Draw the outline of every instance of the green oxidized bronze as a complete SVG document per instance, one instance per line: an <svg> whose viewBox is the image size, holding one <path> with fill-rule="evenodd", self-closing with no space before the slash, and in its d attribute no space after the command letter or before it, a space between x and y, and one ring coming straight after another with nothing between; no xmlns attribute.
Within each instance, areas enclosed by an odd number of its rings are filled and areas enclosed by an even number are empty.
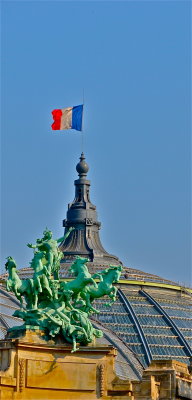
<svg viewBox="0 0 192 400"><path fill-rule="evenodd" d="M70 228L65 236L57 240L52 239L52 232L46 229L41 239L37 239L35 245L29 244L27 246L34 249L34 255L30 265L34 271L32 279L21 280L18 275L16 262L12 257L8 257L5 266L8 273L8 278L6 285L8 291L12 291L20 302L21 308L15 311L14 315L24 320L24 327L32 328L38 327L44 331L47 339L51 338L60 337L65 341L73 345L72 352L77 351L77 343L84 345L92 342L94 338L103 336L102 331L94 328L88 317L92 312L99 312L91 305L94 300L107 294L112 301L105 305L111 305L116 299L117 288L113 286L113 283L118 282L122 270L122 266L111 266L103 271L93 275L89 273L87 265L88 259L86 258L76 257L76 259L69 269L74 274L74 278L69 281L60 281L59 276L60 262L63 257L63 253L58 249L58 243L65 241L74 228ZM95 278L100 279L97 285Z"/></svg>

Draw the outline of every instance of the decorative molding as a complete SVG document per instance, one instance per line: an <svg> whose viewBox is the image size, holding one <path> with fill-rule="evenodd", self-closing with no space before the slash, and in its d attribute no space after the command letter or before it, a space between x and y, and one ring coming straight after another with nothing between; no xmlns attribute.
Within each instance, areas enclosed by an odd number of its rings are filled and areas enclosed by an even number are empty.
<svg viewBox="0 0 192 400"><path fill-rule="evenodd" d="M19 359L19 365L20 369L19 376L19 391L22 392L24 387L25 370L25 359Z"/></svg>
<svg viewBox="0 0 192 400"><path fill-rule="evenodd" d="M86 218L85 221L87 226L89 226L93 225L93 219L91 218Z"/></svg>
<svg viewBox="0 0 192 400"><path fill-rule="evenodd" d="M104 393L104 387L105 387L104 383L104 379L105 371L104 366L102 363L100 366L100 397L103 397Z"/></svg>

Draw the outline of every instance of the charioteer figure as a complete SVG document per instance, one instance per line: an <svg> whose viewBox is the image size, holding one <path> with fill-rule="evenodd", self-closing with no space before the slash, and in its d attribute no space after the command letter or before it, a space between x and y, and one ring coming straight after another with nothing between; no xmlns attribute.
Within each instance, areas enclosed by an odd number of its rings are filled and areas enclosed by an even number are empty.
<svg viewBox="0 0 192 400"><path fill-rule="evenodd" d="M54 278L54 280L58 280L59 276L60 262L63 257L63 252L59 251L58 244L65 241L70 234L74 229L74 227L70 227L66 234L62 237L56 240L55 241L52 237L52 231L51 231L47 229L43 232L43 236L44 235L42 239L37 239L35 244L34 245L29 243L26 245L30 248L36 249L41 252L45 252L45 256L47 264L47 269L51 276L52 274Z"/></svg>

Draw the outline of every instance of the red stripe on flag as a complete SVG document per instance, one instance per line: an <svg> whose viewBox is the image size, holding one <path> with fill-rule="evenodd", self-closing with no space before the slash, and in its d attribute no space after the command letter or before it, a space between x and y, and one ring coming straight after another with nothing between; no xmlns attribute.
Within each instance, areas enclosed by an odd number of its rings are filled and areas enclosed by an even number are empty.
<svg viewBox="0 0 192 400"><path fill-rule="evenodd" d="M61 122L62 110L60 109L56 109L52 111L52 114L54 122L51 126L52 126L52 130L60 130Z"/></svg>

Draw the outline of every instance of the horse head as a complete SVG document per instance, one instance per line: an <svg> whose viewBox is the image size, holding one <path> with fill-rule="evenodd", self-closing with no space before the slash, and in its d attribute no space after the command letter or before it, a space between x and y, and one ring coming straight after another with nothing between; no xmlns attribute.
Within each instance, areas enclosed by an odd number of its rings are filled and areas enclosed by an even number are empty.
<svg viewBox="0 0 192 400"><path fill-rule="evenodd" d="M5 269L8 270L12 270L10 269L15 268L16 270L17 266L17 265L14 259L10 256L9 256L5 259L7 259L7 261L5 265Z"/></svg>
<svg viewBox="0 0 192 400"><path fill-rule="evenodd" d="M34 256L31 262L30 263L31 267L35 269L35 268L39 262L41 260L45 257L46 253L43 251L36 251L34 254Z"/></svg>
<svg viewBox="0 0 192 400"><path fill-rule="evenodd" d="M118 265L113 266L115 265L110 265L109 268L108 268L102 272L103 277L105 277L106 281L110 276L110 281L111 279L113 283L118 282L120 278L123 267L120 265L116 266Z"/></svg>
<svg viewBox="0 0 192 400"><path fill-rule="evenodd" d="M39 251L37 252L36 252L34 257L38 260L43 258L44 256L45 258L46 252L44 251Z"/></svg>
<svg viewBox="0 0 192 400"><path fill-rule="evenodd" d="M123 267L122 265L114 266L110 265L110 267L113 271L114 269L114 279L113 281L114 283L119 281Z"/></svg>
<svg viewBox="0 0 192 400"><path fill-rule="evenodd" d="M89 260L86 258L82 258L84 257L77 256L74 262L71 266L69 270L71 272L75 274L76 276L79 273L83 266L87 268L86 264Z"/></svg>

